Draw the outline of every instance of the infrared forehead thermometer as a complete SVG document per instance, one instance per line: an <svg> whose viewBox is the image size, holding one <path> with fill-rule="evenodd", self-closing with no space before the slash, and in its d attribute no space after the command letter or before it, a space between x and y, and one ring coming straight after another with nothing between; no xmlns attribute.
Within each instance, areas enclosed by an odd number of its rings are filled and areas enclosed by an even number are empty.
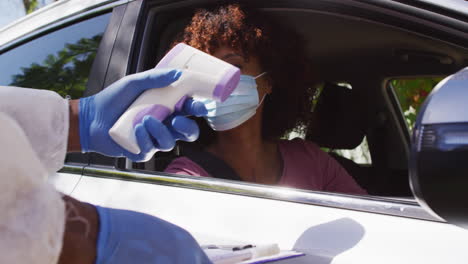
<svg viewBox="0 0 468 264"><path fill-rule="evenodd" d="M134 131L134 127L141 122L144 116L149 115L161 121L162 121L172 113L181 110L186 99L194 96L211 99L222 102L229 96L236 87L240 79L240 71L237 67L194 48L182 43L180 43L170 50L157 65L155 69L168 68L175 68L184 70L181 76L177 81L166 87L148 90L141 94L123 114L109 131L109 134L114 141L127 150L132 153L137 154L141 151L137 143Z"/></svg>

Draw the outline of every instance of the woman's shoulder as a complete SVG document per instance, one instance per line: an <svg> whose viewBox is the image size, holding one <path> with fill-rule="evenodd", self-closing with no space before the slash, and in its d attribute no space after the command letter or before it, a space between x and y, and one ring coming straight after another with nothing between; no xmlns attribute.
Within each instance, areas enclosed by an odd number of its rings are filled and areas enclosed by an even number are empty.
<svg viewBox="0 0 468 264"><path fill-rule="evenodd" d="M281 181L281 183L292 187L317 190L325 190L326 178L326 174L327 174L325 166L327 163L327 154L320 149L318 145L313 142L298 138L290 140L282 140L278 142L280 152L283 159L283 175Z"/></svg>
<svg viewBox="0 0 468 264"><path fill-rule="evenodd" d="M328 191L333 191L345 193L363 194L367 193L356 184L354 180L341 166L338 162L321 149L316 143L302 139L297 138L292 140L283 140L279 143L283 158L286 161L288 168L292 167L301 168L292 171L294 178L300 177L307 178L314 189Z"/></svg>
<svg viewBox="0 0 468 264"><path fill-rule="evenodd" d="M322 167L327 163L330 158L330 156L324 151L315 143L311 141L299 138L295 138L290 140L281 140L279 143L279 149L282 154L283 158L290 160L296 160L304 162L309 162L316 167Z"/></svg>
<svg viewBox="0 0 468 264"><path fill-rule="evenodd" d="M279 143L279 147L286 150L291 151L304 151L314 153L321 152L319 153L324 153L317 144L311 141L302 139L303 138L293 138L295 139L287 140L280 140Z"/></svg>
<svg viewBox="0 0 468 264"><path fill-rule="evenodd" d="M315 168L322 167L326 164L329 158L328 154L324 151L315 143L311 141L306 140L299 138L288 140L280 140L278 144L280 152L284 160L293 163L305 163L315 167Z"/></svg>

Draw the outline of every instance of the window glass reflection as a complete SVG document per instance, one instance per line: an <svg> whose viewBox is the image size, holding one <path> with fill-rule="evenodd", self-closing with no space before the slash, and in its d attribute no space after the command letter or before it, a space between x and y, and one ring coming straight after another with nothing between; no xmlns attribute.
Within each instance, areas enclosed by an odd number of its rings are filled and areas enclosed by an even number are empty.
<svg viewBox="0 0 468 264"><path fill-rule="evenodd" d="M0 74L0 85L9 85L13 86L52 90L63 96L69 95L73 98L80 98L84 93L89 73L104 31L109 21L110 14L105 14L61 29L40 37L4 53L0 55L0 67L2 71Z"/></svg>

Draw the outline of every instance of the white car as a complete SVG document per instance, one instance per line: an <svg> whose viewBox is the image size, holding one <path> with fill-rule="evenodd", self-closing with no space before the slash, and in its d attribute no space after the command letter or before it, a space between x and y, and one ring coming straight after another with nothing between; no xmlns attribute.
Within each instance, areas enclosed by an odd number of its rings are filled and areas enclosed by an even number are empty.
<svg viewBox="0 0 468 264"><path fill-rule="evenodd" d="M213 178L173 175L161 172L170 161L180 154L176 151L157 154L150 162L140 163L93 154L71 153L54 182L58 189L80 200L103 206L135 210L157 216L186 228L203 244L213 244L231 241L257 245L275 243L283 250L303 251L304 256L282 260L278 263L468 263L468 231L461 227L468 227L468 181L463 179L464 169L456 167L468 164L466 153L449 154L453 162L445 169L447 175L427 175L420 170L427 164L430 172L441 173L437 162L426 164L416 157L421 149L412 149L411 133L423 101L438 81L468 66L468 2L461 0L442 1L430 0L293 0L249 1L297 30L307 42L307 59L320 65L322 86L314 112L320 129L302 136L315 142L329 152L370 195L362 196L313 191L227 180L220 175ZM0 30L0 84L53 90L64 96L75 98L94 94L125 75L152 68L170 43L174 35L182 29L196 8L212 5L217 1L83 0L70 1L62 0L35 12ZM446 101L437 108L428 104L426 110L439 111L447 105L448 117L453 109ZM444 160L449 152L437 152L434 160ZM409 174L409 161L412 150L415 167ZM458 113L468 113L467 105L458 104ZM409 185L411 174L414 193ZM460 93L459 98L468 98Z"/></svg>

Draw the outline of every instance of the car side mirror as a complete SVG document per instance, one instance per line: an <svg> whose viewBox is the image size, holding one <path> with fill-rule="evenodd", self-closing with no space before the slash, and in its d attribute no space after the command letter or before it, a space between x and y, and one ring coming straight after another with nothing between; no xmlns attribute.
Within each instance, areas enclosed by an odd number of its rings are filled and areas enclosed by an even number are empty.
<svg viewBox="0 0 468 264"><path fill-rule="evenodd" d="M468 229L468 67L443 80L435 87L422 106L417 118L413 135L409 167L411 188L418 202L430 212L449 223Z"/></svg>

